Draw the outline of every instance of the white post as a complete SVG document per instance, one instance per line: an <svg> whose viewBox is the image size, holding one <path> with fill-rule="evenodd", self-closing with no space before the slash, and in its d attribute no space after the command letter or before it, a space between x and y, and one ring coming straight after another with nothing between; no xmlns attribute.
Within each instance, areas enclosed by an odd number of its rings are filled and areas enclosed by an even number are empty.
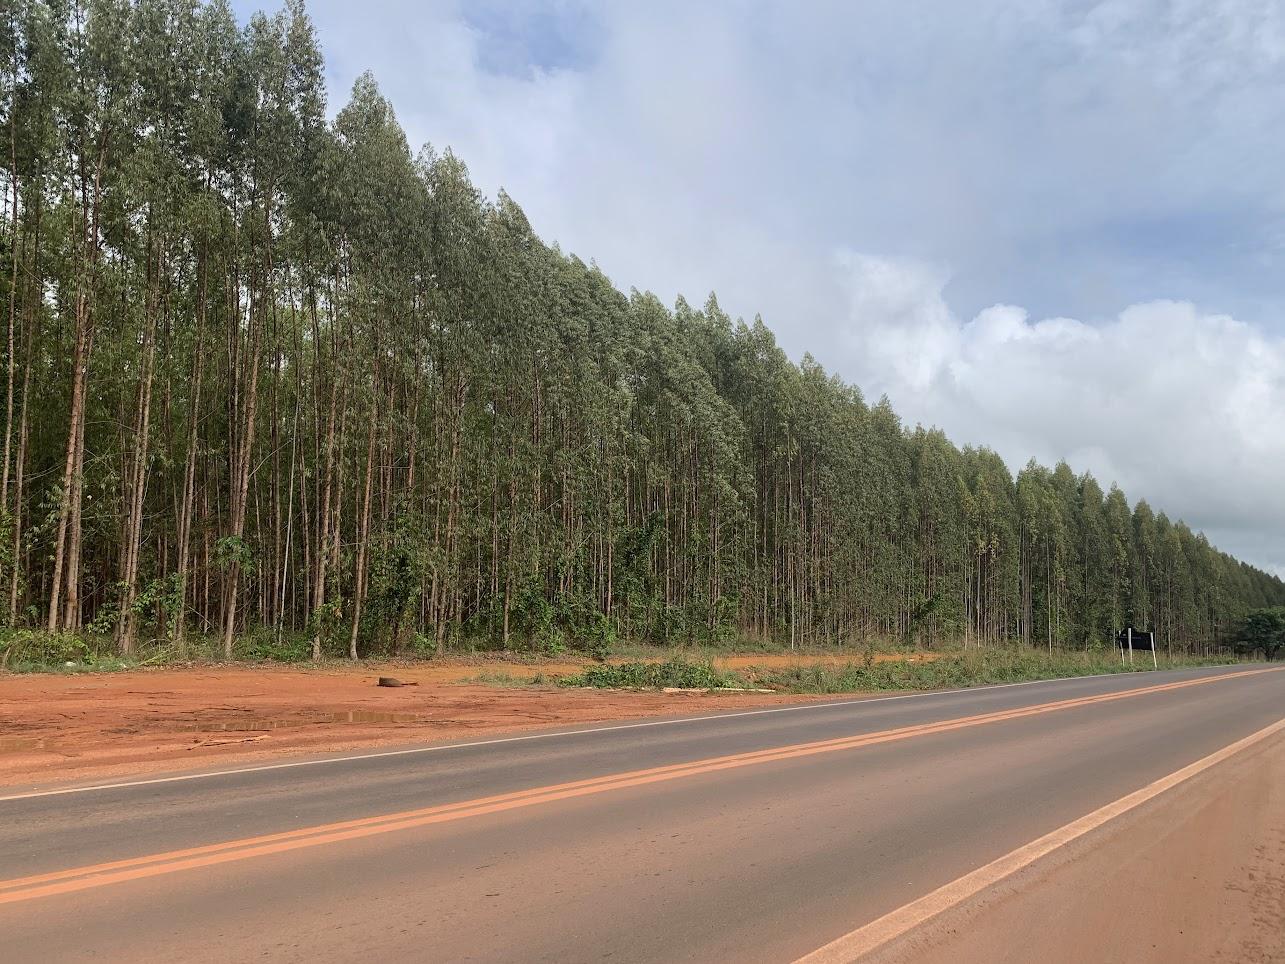
<svg viewBox="0 0 1285 964"><path fill-rule="evenodd" d="M1156 652L1156 639L1154 629L1150 636L1152 653L1153 655L1153 669L1158 669L1158 662Z"/></svg>
<svg viewBox="0 0 1285 964"><path fill-rule="evenodd" d="M1133 666L1132 629L1130 625L1126 630L1128 642L1129 656L1129 665Z"/></svg>

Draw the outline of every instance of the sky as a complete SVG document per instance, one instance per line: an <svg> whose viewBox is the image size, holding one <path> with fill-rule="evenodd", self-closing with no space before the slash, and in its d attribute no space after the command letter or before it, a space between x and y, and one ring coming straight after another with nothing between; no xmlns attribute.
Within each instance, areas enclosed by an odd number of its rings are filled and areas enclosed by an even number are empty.
<svg viewBox="0 0 1285 964"><path fill-rule="evenodd" d="M619 2L449 0L313 0L309 5L326 58L331 113L341 108L357 75L371 69L413 143L455 150L484 194L508 191L544 239L597 264L618 284L700 304L712 289L729 314L763 318L795 360L806 352L875 399L886 394L907 423L940 426L959 444L988 444L1016 470L1032 457L1051 466L1061 459L1192 525L1228 551L1285 577L1285 5L1275 0L852 0L848 2ZM243 19L261 3L233 0Z"/></svg>

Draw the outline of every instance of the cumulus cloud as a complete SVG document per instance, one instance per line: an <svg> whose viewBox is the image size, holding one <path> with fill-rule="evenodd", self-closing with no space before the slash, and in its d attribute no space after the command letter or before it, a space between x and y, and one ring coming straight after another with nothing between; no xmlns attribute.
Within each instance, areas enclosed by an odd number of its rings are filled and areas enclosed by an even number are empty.
<svg viewBox="0 0 1285 964"><path fill-rule="evenodd" d="M1112 320L1093 325L1066 318L1032 320L1023 308L993 305L966 321L952 313L942 296L945 274L920 264L844 254L838 262L848 273L850 312L842 366L872 392L888 394L908 420L943 427L957 442L990 445L1016 469L1032 456L1050 464L1061 458L1172 514L1203 528L1215 543L1285 573L1285 500L1280 493L1285 462L1285 340L1225 315L1204 313L1188 302L1158 301L1130 306Z"/></svg>
<svg viewBox="0 0 1285 964"><path fill-rule="evenodd" d="M886 392L909 420L941 425L958 441L992 445L1016 468L1028 459L1066 460L1195 525L1228 550L1285 573L1285 504L1274 484L1285 468L1281 338L1285 333L1285 185L1278 160L1285 152L1285 20L1279 0L1001 0L795 4L454 0L311 1L337 108L360 71L372 68L413 141L453 147L488 195L506 187L545 238L600 264L617 283L699 301L712 288L732 313L761 314L795 358L807 351L873 396ZM272 0L233 0L242 15Z"/></svg>

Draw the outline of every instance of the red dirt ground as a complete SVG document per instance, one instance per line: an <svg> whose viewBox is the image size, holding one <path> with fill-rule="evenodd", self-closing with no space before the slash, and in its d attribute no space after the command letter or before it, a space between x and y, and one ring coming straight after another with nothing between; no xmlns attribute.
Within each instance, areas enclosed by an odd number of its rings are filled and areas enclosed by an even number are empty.
<svg viewBox="0 0 1285 964"><path fill-rule="evenodd" d="M460 685L486 671L515 677L576 672L576 664L487 662L481 665L456 663L396 667L308 668L210 666L72 675L0 675L0 787L89 780L129 772L184 769L281 755L455 739L473 735L669 714L706 713L717 709L796 702L807 697L761 694L698 694ZM723 665L769 665L798 659L762 655L724 659ZM390 689L375 686L379 674L421 684Z"/></svg>

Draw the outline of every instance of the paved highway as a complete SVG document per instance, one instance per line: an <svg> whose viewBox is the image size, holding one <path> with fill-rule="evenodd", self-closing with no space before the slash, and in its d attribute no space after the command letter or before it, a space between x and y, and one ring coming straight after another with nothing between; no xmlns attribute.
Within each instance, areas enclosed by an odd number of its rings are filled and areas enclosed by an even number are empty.
<svg viewBox="0 0 1285 964"><path fill-rule="evenodd" d="M1114 804L1163 822L1171 783L1209 779L1285 740L1285 671L1243 666L1070 680L732 712L695 719L651 721L169 778L148 777L90 789L0 793L0 956L11 962L107 961L791 961L827 947L815 960L841 960L896 935L993 880L963 877L1000 859L1000 876L1034 852L1016 850L1046 837L1045 851L1092 844L1096 825L1074 823Z"/></svg>

